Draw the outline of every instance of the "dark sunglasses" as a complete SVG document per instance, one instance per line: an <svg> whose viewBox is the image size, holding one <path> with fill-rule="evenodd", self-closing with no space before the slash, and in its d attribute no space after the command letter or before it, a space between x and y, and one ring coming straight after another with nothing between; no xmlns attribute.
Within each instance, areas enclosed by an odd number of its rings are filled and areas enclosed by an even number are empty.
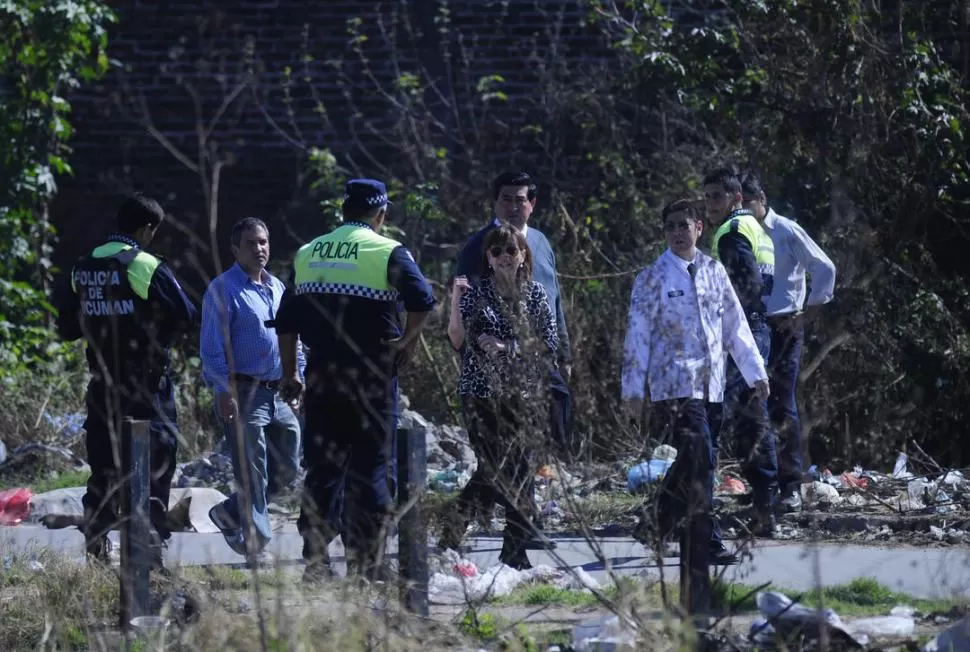
<svg viewBox="0 0 970 652"><path fill-rule="evenodd" d="M507 245L504 249L500 246L494 246L489 250L492 257L496 258L500 257L504 252L514 257L519 251L519 249L513 245Z"/></svg>
<svg viewBox="0 0 970 652"><path fill-rule="evenodd" d="M685 231L689 230L690 226L690 222L686 221L682 221L678 222L669 222L665 223L664 227L665 231L669 232L680 231Z"/></svg>

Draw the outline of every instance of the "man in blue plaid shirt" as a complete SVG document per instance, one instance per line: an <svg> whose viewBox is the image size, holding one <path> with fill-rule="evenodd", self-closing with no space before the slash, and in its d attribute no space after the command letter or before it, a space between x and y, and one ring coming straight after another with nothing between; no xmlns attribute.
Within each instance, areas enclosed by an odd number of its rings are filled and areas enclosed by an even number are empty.
<svg viewBox="0 0 970 652"><path fill-rule="evenodd" d="M273 325L285 288L284 284L266 270L270 249L268 228L260 219L249 217L238 221L232 229L231 244L236 263L212 282L204 295L200 347L204 381L216 392L217 415L224 427L231 451L235 480L239 490L210 510L210 518L222 531L230 548L242 555L261 555L273 534L266 506L272 497L295 480L299 466L301 426L292 406L281 398L279 388L282 370L278 338ZM301 346L299 367L301 375L305 366Z"/></svg>

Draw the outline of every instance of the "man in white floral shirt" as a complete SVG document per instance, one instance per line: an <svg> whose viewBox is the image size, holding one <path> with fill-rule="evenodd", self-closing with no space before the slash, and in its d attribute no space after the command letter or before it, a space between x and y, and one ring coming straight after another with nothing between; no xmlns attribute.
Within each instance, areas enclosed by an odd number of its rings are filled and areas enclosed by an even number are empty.
<svg viewBox="0 0 970 652"><path fill-rule="evenodd" d="M664 228L668 249L636 278L632 292L628 329L625 340L622 379L622 398L631 417L639 421L647 392L660 422L672 426L678 457L663 481L657 506L657 528L660 540L670 535L682 519L687 519L692 537L707 536L713 565L737 563L737 559L712 532L711 434L707 416L707 404L722 402L724 392L726 351L733 358L746 381L763 400L770 392L766 369L724 266L696 248L704 224L695 207L688 200L677 200L663 209Z"/></svg>

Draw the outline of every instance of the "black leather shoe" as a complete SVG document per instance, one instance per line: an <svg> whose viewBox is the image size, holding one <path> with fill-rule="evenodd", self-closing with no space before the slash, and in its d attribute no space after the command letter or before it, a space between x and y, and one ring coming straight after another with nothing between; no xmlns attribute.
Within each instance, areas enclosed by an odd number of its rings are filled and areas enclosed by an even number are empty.
<svg viewBox="0 0 970 652"><path fill-rule="evenodd" d="M709 564L713 566L723 566L740 564L740 560L737 555L726 548L723 543L713 544L712 542L709 554Z"/></svg>
<svg viewBox="0 0 970 652"><path fill-rule="evenodd" d="M526 550L553 550L557 548L557 543L540 531L537 531L532 533L531 537L523 543L523 548Z"/></svg>
<svg viewBox="0 0 970 652"><path fill-rule="evenodd" d="M776 519L774 515L769 509L765 509L754 519L749 526L752 536L759 538L774 538L776 531Z"/></svg>

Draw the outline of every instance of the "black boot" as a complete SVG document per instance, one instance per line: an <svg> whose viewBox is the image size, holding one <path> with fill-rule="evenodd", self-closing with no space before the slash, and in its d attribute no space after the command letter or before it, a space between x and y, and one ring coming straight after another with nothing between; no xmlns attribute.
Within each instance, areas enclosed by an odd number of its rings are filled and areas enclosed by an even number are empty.
<svg viewBox="0 0 970 652"><path fill-rule="evenodd" d="M315 532L307 532L303 534L304 539L302 555L307 564L302 579L303 583L307 585L319 585L333 578L334 574L328 548L330 541L325 537Z"/></svg>
<svg viewBox="0 0 970 652"><path fill-rule="evenodd" d="M459 551L469 524L471 520L467 513L459 507L453 511L447 509L442 516L442 526L441 535L437 543L438 549L442 551L450 549Z"/></svg>
<svg viewBox="0 0 970 652"><path fill-rule="evenodd" d="M86 535L85 546L86 555L89 561L107 566L111 563L111 555L112 545L107 535L93 536Z"/></svg>
<svg viewBox="0 0 970 652"><path fill-rule="evenodd" d="M500 562L516 570L527 570L533 567L527 556L525 544L521 536L516 536L510 533L507 528L503 538L503 546L499 558Z"/></svg>

